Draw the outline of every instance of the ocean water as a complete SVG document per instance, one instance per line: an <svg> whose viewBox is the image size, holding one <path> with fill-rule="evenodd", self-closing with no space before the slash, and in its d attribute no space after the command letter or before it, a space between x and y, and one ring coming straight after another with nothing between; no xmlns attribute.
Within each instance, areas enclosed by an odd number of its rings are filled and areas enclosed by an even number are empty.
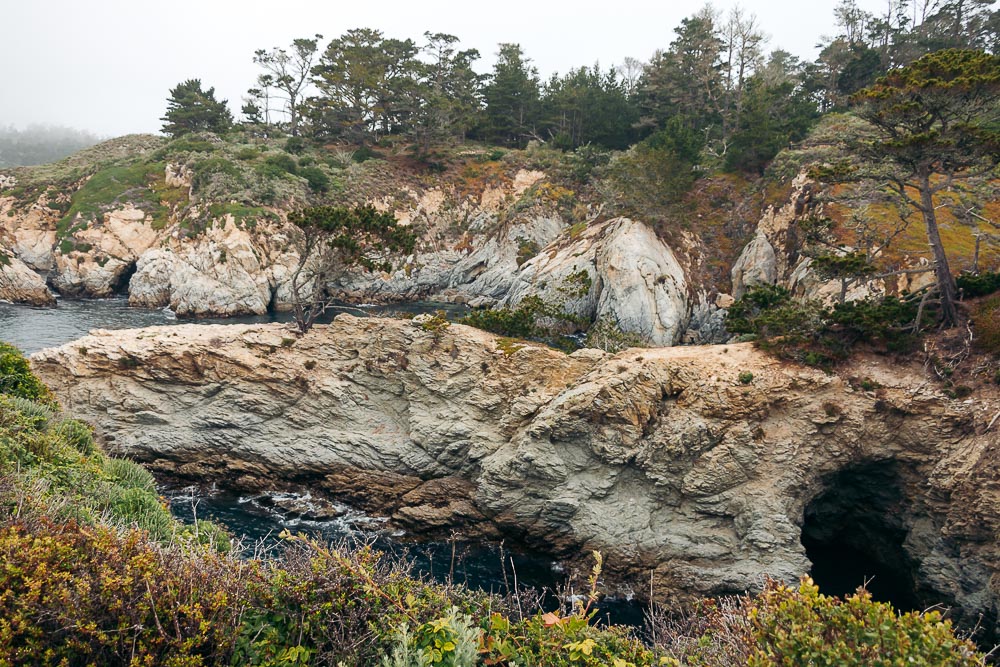
<svg viewBox="0 0 1000 667"><path fill-rule="evenodd" d="M283 313L228 318L180 319L168 309L129 308L126 297L108 299L60 300L55 308L41 308L0 302L0 340L13 344L29 354L47 347L58 346L86 335L93 329L120 329L179 324L218 324L286 322L293 320L291 313ZM360 316L393 313L418 314L443 310L451 317L460 317L468 311L464 306L437 302L413 302L381 306L360 306L341 305L330 309L321 322L328 322L341 312Z"/></svg>
<svg viewBox="0 0 1000 667"><path fill-rule="evenodd" d="M319 519L301 517L300 508L327 506L305 492L278 491L258 494L241 494L221 489L175 486L162 488L174 515L186 522L207 519L223 525L241 541L246 553L278 558L285 542L279 535L286 530L293 534L301 534L324 543L355 545L369 544L410 564L414 575L500 594L527 587L542 591L545 610L557 609L566 601L558 595L569 591L567 584L572 577L578 589L586 584L587 572L569 573L547 556L510 548L502 543L464 539L460 536L441 541L418 541L404 532L391 528L384 517L370 516L344 505L335 505L338 516ZM605 598L597 606L596 622L642 626L645 607L627 598ZM294 510L282 509L294 505Z"/></svg>

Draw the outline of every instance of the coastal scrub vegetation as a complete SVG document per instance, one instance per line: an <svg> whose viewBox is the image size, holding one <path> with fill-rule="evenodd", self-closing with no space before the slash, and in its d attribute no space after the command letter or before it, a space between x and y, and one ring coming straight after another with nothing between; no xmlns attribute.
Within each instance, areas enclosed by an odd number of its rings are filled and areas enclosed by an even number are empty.
<svg viewBox="0 0 1000 667"><path fill-rule="evenodd" d="M686 616L656 605L650 609L645 642L629 627L595 625L603 560L596 552L585 592L564 609L543 609L536 594L515 590L503 595L474 591L460 585L432 583L415 575L406 563L364 545L328 545L286 533L282 556L263 560L232 548L223 531L210 524L181 525L167 513L149 473L134 463L106 456L95 443L89 426L65 416L14 348L4 347L4 376L14 378L0 389L0 665L351 665L381 667L507 665L650 667L807 664L872 665L921 664L961 667L984 664L984 658L936 612L900 614L861 591L842 600L821 595L807 578L796 589L771 581L761 595L706 602Z"/></svg>
<svg viewBox="0 0 1000 667"><path fill-rule="evenodd" d="M827 368L847 358L855 345L861 342L878 349L890 352L904 352L914 348L920 328L932 322L930 312L920 313L921 295L850 301L827 306L817 302L803 302L793 299L789 291L781 286L762 285L751 289L728 309L726 317L727 330L745 340L753 340L763 349L783 358L814 366Z"/></svg>

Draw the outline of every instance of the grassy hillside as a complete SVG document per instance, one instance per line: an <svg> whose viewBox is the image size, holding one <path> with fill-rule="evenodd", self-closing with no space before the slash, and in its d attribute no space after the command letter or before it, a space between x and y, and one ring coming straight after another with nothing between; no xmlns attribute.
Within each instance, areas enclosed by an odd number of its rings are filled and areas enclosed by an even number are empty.
<svg viewBox="0 0 1000 667"><path fill-rule="evenodd" d="M17 184L0 187L0 197L12 198L11 216L39 202L51 208L59 239L67 249L75 248L74 233L96 223L106 211L129 204L145 211L152 226L194 236L227 214L247 228L305 205L378 203L399 210L416 209L426 192L441 192L446 225L424 225L421 248L466 248L469 225L482 223L460 209L468 203L478 204L493 190L507 189L494 224L541 212L557 214L574 229L620 213L648 223L675 249L684 250L692 280L702 290L729 292L729 271L767 206L785 204L797 174L848 159L838 146L843 137L865 132L859 120L847 114L828 114L802 142L779 153L762 176L719 172L677 176L669 159L643 144L618 152L587 145L568 152L535 143L522 150L471 143L440 147L418 159L408 144L390 136L372 148L314 144L295 138L264 139L237 131L222 137L207 133L191 134L172 140L146 135L124 137L99 144L54 164L9 170ZM980 236L979 269L988 270L1000 266L1000 235L990 223L1000 212L995 183L975 198L942 193L939 213L942 235L955 271L972 269L976 237ZM856 217L861 214L872 228L887 234L899 224L897 209L878 199L859 205L857 193L845 186L830 186L816 193L842 244L858 246ZM898 268L928 257L925 233L917 215L911 212L907 229L894 239L879 259L882 268ZM540 172L543 177L516 196L508 194L518 173ZM168 164L175 178L166 178Z"/></svg>

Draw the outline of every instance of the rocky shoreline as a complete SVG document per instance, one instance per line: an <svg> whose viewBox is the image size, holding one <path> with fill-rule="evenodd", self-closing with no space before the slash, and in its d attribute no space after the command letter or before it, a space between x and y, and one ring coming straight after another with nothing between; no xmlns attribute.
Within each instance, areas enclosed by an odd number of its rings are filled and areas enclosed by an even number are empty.
<svg viewBox="0 0 1000 667"><path fill-rule="evenodd" d="M248 490L298 484L380 514L412 532L429 535L457 530L470 537L504 537L568 561L597 548L605 553L610 580L662 597L682 600L758 588L764 574L791 581L811 568L804 540L820 551L845 541L905 571L914 600L952 604L957 620L971 626L981 615L988 632L996 632L1000 555L992 538L1000 527L995 460L998 441L987 422L997 408L995 397L965 402L949 400L925 381L919 369L898 368L877 359L856 362L835 375L780 362L746 344L629 350L616 355L585 349L570 355L532 344L517 343L466 327L426 328L418 322L343 316L300 337L281 325L186 325L122 331L104 331L32 356L32 364L69 411L94 423L109 449L138 459L157 471Z"/></svg>
<svg viewBox="0 0 1000 667"><path fill-rule="evenodd" d="M367 202L394 214L401 224L420 225L418 250L399 261L392 272L351 274L329 288L341 299L353 303L393 303L430 300L494 307L514 307L527 297L537 297L582 323L606 322L652 346L725 342L724 309L733 299L705 284L695 265L718 262L717 252L694 234L679 233L668 242L642 220L601 216L602 206L586 208L586 219L575 223L544 198L530 193L548 184L546 173L522 168L507 179L471 192L442 187L405 191L392 200L373 199ZM55 305L55 296L98 298L126 294L132 306L170 309L180 317L224 317L259 314L291 308L290 277L297 263L287 209L272 207L250 222L228 214L209 219L197 204L185 212L176 211L168 222L157 221L140 206L122 200L91 222L76 221L66 231L60 205L43 197L27 208L12 197L0 197L0 254L11 257L9 265L0 264L0 299L36 305ZM744 250L733 270L733 284L737 292L754 283L797 280L810 273L775 250L788 226L804 211L801 200L808 197L809 181L799 178L786 205L764 211L757 238ZM193 174L168 162L164 182L190 196ZM812 291L830 290L823 281L813 280Z"/></svg>

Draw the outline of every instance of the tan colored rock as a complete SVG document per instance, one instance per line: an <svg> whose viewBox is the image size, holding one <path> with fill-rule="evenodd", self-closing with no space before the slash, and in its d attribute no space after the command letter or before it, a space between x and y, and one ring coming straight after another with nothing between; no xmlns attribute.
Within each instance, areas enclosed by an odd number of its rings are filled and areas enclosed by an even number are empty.
<svg viewBox="0 0 1000 667"><path fill-rule="evenodd" d="M557 240L522 266L502 305L514 305L533 294L569 313L591 321L606 318L615 323L624 332L637 334L652 345L673 345L680 339L689 317L686 280L683 270L671 251L647 225L625 218L617 218L585 228L576 238Z"/></svg>
<svg viewBox="0 0 1000 667"><path fill-rule="evenodd" d="M10 251L30 267L45 272L54 266L53 252L56 238L55 222L60 218L55 211L46 206L35 204L26 210L14 208L15 202L13 198L0 198L0 229L10 241L9 245Z"/></svg>
<svg viewBox="0 0 1000 667"><path fill-rule="evenodd" d="M410 321L341 317L300 337L282 325L182 326L94 333L84 339L34 355L31 363L69 411L95 424L106 444L159 470L232 485L277 484L286 478L368 506L422 536L457 528L473 534L511 536L563 559L597 548L605 552L608 579L648 590L651 571L656 594L689 597L756 589L765 573L791 581L810 569L802 539L804 525L814 533L824 528L812 517L822 509L867 541L898 539L898 562L910 563L921 599L949 604L960 622L996 617L1000 571L1000 508L997 433L987 427L1000 402L987 392L970 404L947 400L926 381L921 368L897 367L880 359L863 360L835 375L774 360L746 344L630 350L614 355L591 351L570 355L529 344L512 351L484 332L457 325L431 332ZM838 485L867 480L876 495L838 510ZM881 386L873 392L855 389L848 377L870 378Z"/></svg>
<svg viewBox="0 0 1000 667"><path fill-rule="evenodd" d="M16 257L0 248L0 301L7 301L38 306L54 306L56 302L54 297L47 287L44 279L28 267Z"/></svg>
<svg viewBox="0 0 1000 667"><path fill-rule="evenodd" d="M228 316L266 313L272 298L271 273L266 251L256 234L237 225L230 215L220 224L215 224L194 240L178 239L161 248L149 250L140 257L130 283L130 305L148 307L169 307L180 316Z"/></svg>
<svg viewBox="0 0 1000 667"><path fill-rule="evenodd" d="M168 163L165 168L165 183L168 187L187 188L191 188L193 180L193 171L185 165L180 164Z"/></svg>
<svg viewBox="0 0 1000 667"><path fill-rule="evenodd" d="M512 185L514 196L520 196L529 188L544 179L546 175L544 172L536 170L529 170L521 169L515 174Z"/></svg>

